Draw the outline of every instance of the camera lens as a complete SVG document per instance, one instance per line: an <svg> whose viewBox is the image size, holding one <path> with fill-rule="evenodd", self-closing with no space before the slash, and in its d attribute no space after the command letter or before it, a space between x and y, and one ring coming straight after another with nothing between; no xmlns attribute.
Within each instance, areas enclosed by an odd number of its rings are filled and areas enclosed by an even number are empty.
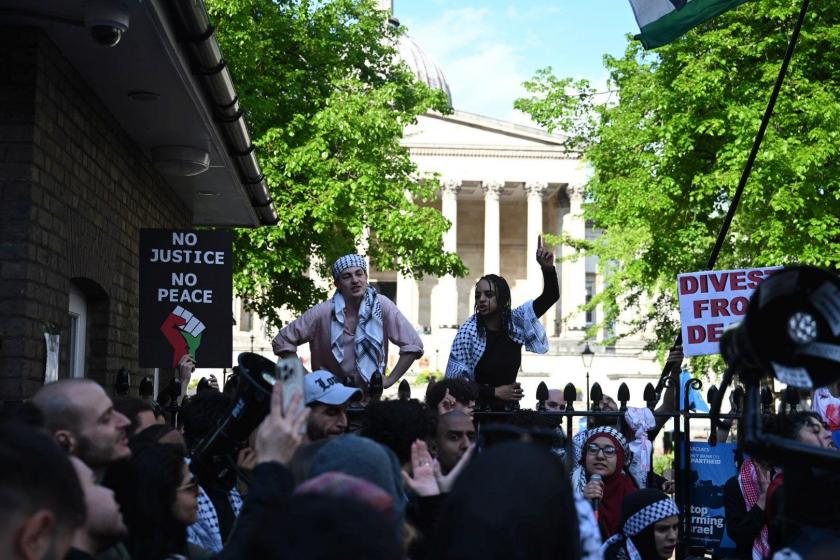
<svg viewBox="0 0 840 560"><path fill-rule="evenodd" d="M123 30L119 27L108 25L95 25L90 28L91 34L95 42L101 46L112 47L119 43L123 34Z"/></svg>

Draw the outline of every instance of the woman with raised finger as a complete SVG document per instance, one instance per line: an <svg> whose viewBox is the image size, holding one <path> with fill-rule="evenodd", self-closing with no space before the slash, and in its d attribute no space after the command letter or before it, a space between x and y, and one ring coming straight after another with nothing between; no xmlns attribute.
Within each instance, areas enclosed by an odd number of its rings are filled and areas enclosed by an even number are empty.
<svg viewBox="0 0 840 560"><path fill-rule="evenodd" d="M622 503L626 496L638 491L637 485L623 470L630 464L631 456L627 442L618 430L605 426L587 430L578 465L572 476L572 487L596 508L596 515L603 539L607 539L621 530L621 513Z"/></svg>
<svg viewBox="0 0 840 560"><path fill-rule="evenodd" d="M459 329L451 349L446 371L446 378L465 377L479 384L479 401L483 406L495 409L515 408L524 393L516 380L521 363L521 346L532 352L545 354L548 350L548 342L545 331L539 319L559 298L559 288L553 253L544 247L540 237L535 257L542 269L544 284L542 293L534 300L512 309L510 289L506 280L501 276L490 274L480 278L475 287L475 302L474 313Z"/></svg>

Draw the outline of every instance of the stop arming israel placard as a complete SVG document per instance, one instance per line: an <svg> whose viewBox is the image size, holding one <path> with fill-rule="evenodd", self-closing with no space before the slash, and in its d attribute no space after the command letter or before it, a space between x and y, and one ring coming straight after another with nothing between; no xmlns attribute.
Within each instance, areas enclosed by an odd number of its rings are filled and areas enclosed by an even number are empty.
<svg viewBox="0 0 840 560"><path fill-rule="evenodd" d="M140 312L139 363L141 367L175 367L185 354L192 355L198 367L230 367L232 358L232 234L227 231L205 231L141 229L139 248Z"/></svg>
<svg viewBox="0 0 840 560"><path fill-rule="evenodd" d="M706 271L678 274L678 288L684 355L689 356L707 355L719 353L719 339L727 325L741 321L746 312L749 300L756 287L781 266L720 271Z"/></svg>

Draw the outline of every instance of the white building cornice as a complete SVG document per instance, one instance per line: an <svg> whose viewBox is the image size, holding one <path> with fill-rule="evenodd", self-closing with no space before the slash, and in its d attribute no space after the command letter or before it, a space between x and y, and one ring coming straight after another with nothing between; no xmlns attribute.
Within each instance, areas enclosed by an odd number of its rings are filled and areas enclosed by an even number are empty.
<svg viewBox="0 0 840 560"><path fill-rule="evenodd" d="M526 147L494 147L470 145L452 145L448 146L411 144L407 143L403 145L408 148L411 156L461 157L468 158L530 159L575 160L580 158L580 154L569 151L561 147L530 148Z"/></svg>

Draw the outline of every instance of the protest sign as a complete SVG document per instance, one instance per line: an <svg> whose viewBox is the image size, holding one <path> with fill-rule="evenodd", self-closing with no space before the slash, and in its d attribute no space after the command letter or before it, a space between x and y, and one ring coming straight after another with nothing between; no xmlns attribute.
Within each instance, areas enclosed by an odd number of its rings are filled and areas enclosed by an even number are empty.
<svg viewBox="0 0 840 560"><path fill-rule="evenodd" d="M713 550L725 556L725 550L735 548L735 544L726 532L725 525L724 486L729 479L737 474L735 459L735 444L727 443L720 443L713 447L707 443L690 441L691 510L690 514L691 518L690 546Z"/></svg>
<svg viewBox="0 0 840 560"><path fill-rule="evenodd" d="M141 367L175 367L183 355L190 354L195 360L198 367L230 367L232 358L232 234L226 231L201 231L140 229L140 323L139 362Z"/></svg>
<svg viewBox="0 0 840 560"><path fill-rule="evenodd" d="M706 271L687 273L678 275L678 290L684 355L689 356L715 354L719 352L719 340L725 328L730 324L741 321L747 310L749 299L757 286L766 278L781 267L758 268L718 271Z"/></svg>

